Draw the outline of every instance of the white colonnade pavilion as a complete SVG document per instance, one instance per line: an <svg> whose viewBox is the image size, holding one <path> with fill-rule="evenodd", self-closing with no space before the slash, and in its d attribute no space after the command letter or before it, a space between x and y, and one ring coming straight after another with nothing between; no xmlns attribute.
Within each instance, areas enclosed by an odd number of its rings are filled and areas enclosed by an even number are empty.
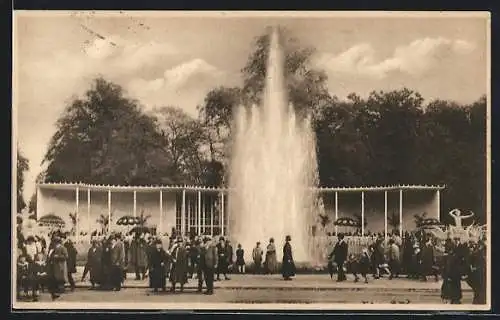
<svg viewBox="0 0 500 320"><path fill-rule="evenodd" d="M214 236L231 234L228 226L231 213L227 209L228 196L229 190L225 188L194 186L122 186L94 185L79 183L42 183L37 185L37 219L48 213L60 214L51 210L44 205L48 198L43 193L51 191L64 191L74 192L74 203L70 205L77 216L76 231L77 236L83 230L91 230L92 193L107 193L106 205L108 218L110 222L113 209L113 194L131 194L133 201L129 215L138 216L137 196L147 192L151 196L156 194L156 205L152 199L148 214L158 216L157 233L170 232L172 227L182 234L207 234ZM394 186L362 187L319 187L312 190L325 197L334 197L334 203L328 213L333 220L337 220L341 214L339 207L342 202L342 196L348 193L352 196L359 197L359 203L354 205L361 216L361 236L365 235L365 214L367 209L365 198L368 194L376 193L383 194L384 233L387 238L388 231L388 195L398 195L398 207L399 221L403 221L405 195L412 192L425 191L433 193L430 216L439 220L441 215L440 210L441 191L445 186L425 185L398 185ZM78 217L86 216L88 227L80 225ZM403 235L404 228L403 223L399 223L399 235ZM114 225L109 222L107 231L113 231ZM82 203L80 198L83 193L86 203Z"/></svg>

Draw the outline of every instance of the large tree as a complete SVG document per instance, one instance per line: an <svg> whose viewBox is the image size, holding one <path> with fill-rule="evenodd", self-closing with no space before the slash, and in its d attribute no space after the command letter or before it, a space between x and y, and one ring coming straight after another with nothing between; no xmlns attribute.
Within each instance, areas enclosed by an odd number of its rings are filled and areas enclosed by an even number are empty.
<svg viewBox="0 0 500 320"><path fill-rule="evenodd" d="M57 130L51 140L44 160L48 165L45 173L47 182L73 181L106 184L149 184L155 177L158 158L160 136L155 127L154 119L144 114L136 101L126 98L121 87L98 77L94 82L83 98L76 98L67 106L63 114L57 122Z"/></svg>
<svg viewBox="0 0 500 320"><path fill-rule="evenodd" d="M162 147L168 160L168 164L164 166L164 173L163 178L168 179L170 183L181 184L198 184L203 183L203 174L208 153L208 149L206 132L204 127L200 121L191 117L180 108L172 107L157 108L153 111L155 116L158 120L158 127L161 133L162 139L161 141Z"/></svg>
<svg viewBox="0 0 500 320"><path fill-rule="evenodd" d="M19 213L26 208L26 204L23 193L24 191L24 175L29 169L29 160L17 149L17 171L16 169L17 176L17 212Z"/></svg>

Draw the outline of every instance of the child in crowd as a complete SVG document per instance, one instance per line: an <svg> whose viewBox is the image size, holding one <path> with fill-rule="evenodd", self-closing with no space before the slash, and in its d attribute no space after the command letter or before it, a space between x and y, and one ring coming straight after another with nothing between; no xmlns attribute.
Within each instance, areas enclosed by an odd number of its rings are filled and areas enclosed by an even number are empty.
<svg viewBox="0 0 500 320"><path fill-rule="evenodd" d="M38 301L38 296L41 289L42 293L47 285L48 278L46 261L45 256L41 253L36 255L34 263L31 266L31 273L30 271L31 277L32 295L34 301Z"/></svg>
<svg viewBox="0 0 500 320"><path fill-rule="evenodd" d="M18 298L22 297L22 293L24 293L24 297L28 297L29 289L29 284L30 276L29 272L30 270L26 255L22 254L18 259L17 266L17 296Z"/></svg>
<svg viewBox="0 0 500 320"><path fill-rule="evenodd" d="M243 274L245 273L245 269L244 252L244 248L243 250L241 244L238 244L236 252L236 262L237 272Z"/></svg>

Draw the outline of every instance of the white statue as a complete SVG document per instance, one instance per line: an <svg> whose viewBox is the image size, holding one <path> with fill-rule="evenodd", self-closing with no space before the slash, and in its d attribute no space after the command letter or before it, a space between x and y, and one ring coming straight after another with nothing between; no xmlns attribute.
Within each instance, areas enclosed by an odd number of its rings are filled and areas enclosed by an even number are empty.
<svg viewBox="0 0 500 320"><path fill-rule="evenodd" d="M473 212L469 212L471 213L467 215L462 215L462 212L458 209L454 209L449 212L449 215L453 217L455 222L455 226L461 228L462 226L462 220L465 219L470 218L474 216L474 214Z"/></svg>

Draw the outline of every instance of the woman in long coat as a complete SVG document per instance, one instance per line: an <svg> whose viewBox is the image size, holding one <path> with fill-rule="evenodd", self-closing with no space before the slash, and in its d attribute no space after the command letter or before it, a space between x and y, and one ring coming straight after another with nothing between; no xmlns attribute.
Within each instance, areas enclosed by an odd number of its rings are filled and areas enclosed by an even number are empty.
<svg viewBox="0 0 500 320"><path fill-rule="evenodd" d="M421 252L420 269L420 276L423 278L421 279L425 281L427 280L427 276L433 274L437 279L437 273L433 272L433 268L435 264L435 257L434 248L430 240L429 239L423 247Z"/></svg>
<svg viewBox="0 0 500 320"><path fill-rule="evenodd" d="M276 246L275 246L273 237L271 238L267 247L266 250L265 265L266 273L273 274L276 272L277 264Z"/></svg>
<svg viewBox="0 0 500 320"><path fill-rule="evenodd" d="M474 294L473 297L473 304L486 304L486 253L484 245L481 242L473 246L470 258L468 272L467 282L472 289Z"/></svg>
<svg viewBox="0 0 500 320"><path fill-rule="evenodd" d="M51 294L53 300L59 297L59 294L64 287L66 281L67 273L67 269L66 262L68 258L68 253L66 249L62 244L62 240L58 237L53 238L53 249L49 253L48 260L49 290Z"/></svg>
<svg viewBox="0 0 500 320"><path fill-rule="evenodd" d="M286 280L291 280L291 277L295 276L295 266L292 253L292 248L290 243L291 239L292 238L288 235L285 240L285 244L283 248L283 254L282 271L282 275L285 281Z"/></svg>
<svg viewBox="0 0 500 320"><path fill-rule="evenodd" d="M151 288L153 288L154 292L159 292L157 290L161 288L164 292L166 288L166 270L170 257L167 253L163 248L161 240L155 240L155 249L150 252L149 271L149 276L151 280Z"/></svg>
<svg viewBox="0 0 500 320"><path fill-rule="evenodd" d="M92 244L91 248L89 248L87 256L87 262L85 266L84 274L82 276L82 282L85 277L87 272L90 272L91 289L94 289L96 284L99 285L102 281L102 247L98 245L97 240L92 240Z"/></svg>
<svg viewBox="0 0 500 320"><path fill-rule="evenodd" d="M188 281L188 262L189 256L182 238L177 238L177 246L175 246L171 254L172 256L172 268L170 274L170 281L172 285L171 292L175 292L175 288L177 283L179 283L181 291L183 291L185 285Z"/></svg>
<svg viewBox="0 0 500 320"><path fill-rule="evenodd" d="M68 255L67 262L66 261L67 267L67 278L70 285L72 291L76 290L75 289L75 283L73 278L73 274L77 272L76 267L76 261L78 253L71 239L67 239L66 243L64 245L67 251Z"/></svg>
<svg viewBox="0 0 500 320"><path fill-rule="evenodd" d="M101 259L101 284L100 282L101 289L107 290L111 289L111 284L112 268L111 257L110 244L108 239L103 239L101 247L102 256Z"/></svg>
<svg viewBox="0 0 500 320"><path fill-rule="evenodd" d="M461 277L462 277L461 258L456 246L449 251L450 252L445 253L444 262L445 264L443 270L443 281L441 289L441 298L446 301L450 302L452 304L459 304L462 298Z"/></svg>
<svg viewBox="0 0 500 320"><path fill-rule="evenodd" d="M145 276L146 270L148 263L148 249L149 251L148 245L143 238L136 237L136 238L132 240L129 250L130 251L129 256L129 264L131 268L136 274L136 280L143 280Z"/></svg>

